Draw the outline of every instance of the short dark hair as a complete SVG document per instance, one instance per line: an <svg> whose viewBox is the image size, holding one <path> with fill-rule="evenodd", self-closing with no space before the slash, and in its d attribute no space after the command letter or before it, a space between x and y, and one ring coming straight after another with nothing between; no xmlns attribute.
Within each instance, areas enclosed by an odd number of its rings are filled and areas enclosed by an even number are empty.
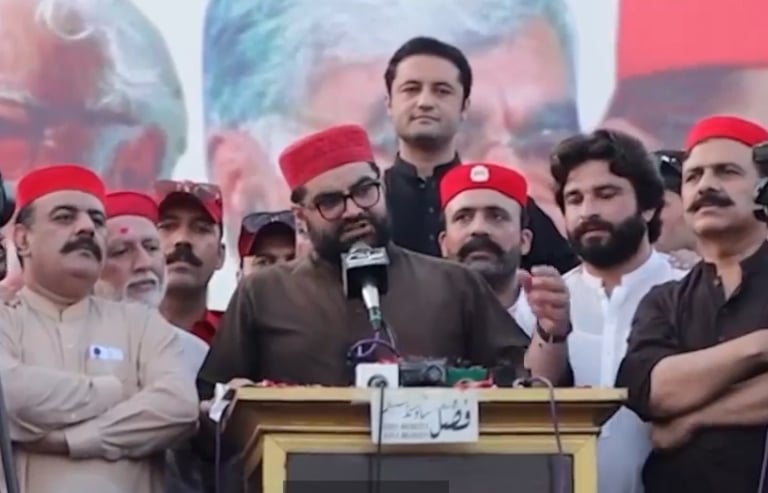
<svg viewBox="0 0 768 493"><path fill-rule="evenodd" d="M17 224L23 225L28 228L33 224L34 220L34 209L33 204L29 204L20 208L16 214L14 223ZM17 251L16 255L19 263L22 268L24 264L23 258Z"/></svg>
<svg viewBox="0 0 768 493"><path fill-rule="evenodd" d="M301 185L291 191L290 199L293 204L300 204L304 199L306 197L307 191L305 186ZM377 179L381 177L381 171L377 164L373 162L369 162L368 164L374 172Z"/></svg>
<svg viewBox="0 0 768 493"><path fill-rule="evenodd" d="M473 81L472 71L468 60L461 50L454 46L431 37L416 37L409 40L397 49L389 61L385 71L384 77L387 93L391 95L392 85L396 75L397 68L402 61L410 57L420 55L428 55L444 59L455 65L459 72L459 81L464 91L463 98L466 102L470 95Z"/></svg>
<svg viewBox="0 0 768 493"><path fill-rule="evenodd" d="M654 160L640 140L626 133L612 130L599 129L589 134L579 134L564 140L555 149L550 160L550 170L557 187L556 198L558 205L564 211L564 191L570 172L591 160L607 161L612 174L627 179L633 186L640 211L654 211L654 215L648 223L648 234L651 244L657 240L661 232L660 212L664 204L664 188L662 180Z"/></svg>

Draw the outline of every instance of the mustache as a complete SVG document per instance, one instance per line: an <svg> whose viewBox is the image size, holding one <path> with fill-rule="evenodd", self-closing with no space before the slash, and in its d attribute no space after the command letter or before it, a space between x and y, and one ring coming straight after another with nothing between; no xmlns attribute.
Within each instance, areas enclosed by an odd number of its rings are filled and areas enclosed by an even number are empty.
<svg viewBox="0 0 768 493"><path fill-rule="evenodd" d="M503 257L505 251L487 235L474 235L459 249L457 256L461 262L473 253L480 251L487 252L499 258Z"/></svg>
<svg viewBox="0 0 768 493"><path fill-rule="evenodd" d="M91 253L100 261L102 260L103 256L102 250L91 236L80 236L74 240L65 244L60 251L61 254L66 254L81 250L87 251Z"/></svg>
<svg viewBox="0 0 768 493"><path fill-rule="evenodd" d="M195 267L199 267L203 264L202 260L193 253L191 245L185 244L180 244L165 258L168 265L178 262L185 262Z"/></svg>
<svg viewBox="0 0 768 493"><path fill-rule="evenodd" d="M688 212L696 212L705 206L726 207L734 205L733 201L728 196L712 191L706 191L699 196L688 208Z"/></svg>
<svg viewBox="0 0 768 493"><path fill-rule="evenodd" d="M593 217L588 219L575 228L573 233L573 237L578 240L584 235L589 232L596 231L603 231L611 233L616 229L612 223L596 217Z"/></svg>

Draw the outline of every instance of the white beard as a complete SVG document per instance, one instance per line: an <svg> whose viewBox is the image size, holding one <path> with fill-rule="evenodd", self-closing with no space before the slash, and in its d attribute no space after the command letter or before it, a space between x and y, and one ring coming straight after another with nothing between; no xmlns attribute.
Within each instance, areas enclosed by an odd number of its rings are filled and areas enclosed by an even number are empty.
<svg viewBox="0 0 768 493"><path fill-rule="evenodd" d="M137 296L129 296L125 287L118 289L106 282L99 280L94 289L94 295L115 301L131 301L143 304L155 308L159 307L165 295L167 287L167 283L165 278L158 286L156 290Z"/></svg>

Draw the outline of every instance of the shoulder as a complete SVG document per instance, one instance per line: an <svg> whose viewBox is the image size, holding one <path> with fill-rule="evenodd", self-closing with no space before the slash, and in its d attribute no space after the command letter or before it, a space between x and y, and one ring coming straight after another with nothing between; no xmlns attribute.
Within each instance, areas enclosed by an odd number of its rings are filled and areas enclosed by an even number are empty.
<svg viewBox="0 0 768 493"><path fill-rule="evenodd" d="M416 271L424 272L425 275L429 274L458 279L476 279L477 274L458 262L437 257L427 255L400 248L399 247L396 254L403 264L413 268Z"/></svg>
<svg viewBox="0 0 768 493"><path fill-rule="evenodd" d="M581 279L582 266L580 265L568 271L562 275L564 282L569 286L578 284Z"/></svg>

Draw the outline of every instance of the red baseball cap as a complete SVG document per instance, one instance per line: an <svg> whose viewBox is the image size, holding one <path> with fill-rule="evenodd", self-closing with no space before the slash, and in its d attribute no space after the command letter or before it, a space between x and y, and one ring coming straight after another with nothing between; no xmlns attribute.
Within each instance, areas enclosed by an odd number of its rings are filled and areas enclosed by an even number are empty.
<svg viewBox="0 0 768 493"><path fill-rule="evenodd" d="M223 223L223 206L221 190L217 185L208 183L186 181L164 180L158 180L154 182L158 205L160 212L172 200L184 199L196 201L210 216L214 223L221 225Z"/></svg>

